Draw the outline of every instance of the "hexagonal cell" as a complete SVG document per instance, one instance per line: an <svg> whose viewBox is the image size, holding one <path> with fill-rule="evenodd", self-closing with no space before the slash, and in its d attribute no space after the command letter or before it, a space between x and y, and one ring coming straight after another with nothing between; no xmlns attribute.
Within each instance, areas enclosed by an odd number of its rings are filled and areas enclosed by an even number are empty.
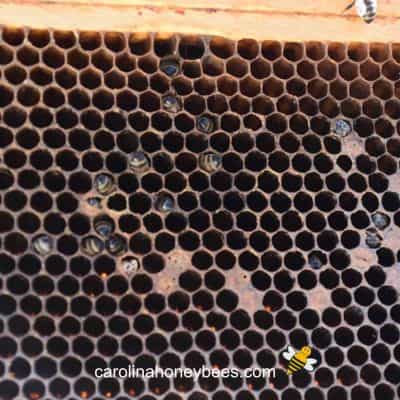
<svg viewBox="0 0 400 400"><path fill-rule="evenodd" d="M56 48L58 47L47 47L42 54L42 59L45 64L52 68L57 69L61 67L62 67L65 62L65 57L62 51L58 49Z"/></svg>
<svg viewBox="0 0 400 400"><path fill-rule="evenodd" d="M104 75L104 83L108 88L113 89L120 89L124 87L126 83L126 79L125 75L116 70L111 70Z"/></svg>
<svg viewBox="0 0 400 400"><path fill-rule="evenodd" d="M315 61L321 60L325 56L326 52L326 48L324 44L319 42L307 42L306 45L306 53L307 57Z"/></svg>
<svg viewBox="0 0 400 400"><path fill-rule="evenodd" d="M360 69L361 75L366 79L371 81L375 80L379 77L380 73L380 69L378 65L370 60L368 60L361 64Z"/></svg>
<svg viewBox="0 0 400 400"><path fill-rule="evenodd" d="M50 41L51 36L49 31L45 29L34 29L29 31L28 35L28 39L31 43L33 45L36 47L41 48L45 47Z"/></svg>
<svg viewBox="0 0 400 400"><path fill-rule="evenodd" d="M216 56L220 58L226 59L230 57L234 54L236 46L236 44L234 41L221 37L213 37L210 41L209 45L210 47L211 52Z"/></svg>
<svg viewBox="0 0 400 400"><path fill-rule="evenodd" d="M339 72L342 78L348 81L351 81L356 78L358 73L358 69L357 64L354 63L350 61L345 61L339 65Z"/></svg>
<svg viewBox="0 0 400 400"><path fill-rule="evenodd" d="M329 81L335 79L337 74L337 68L336 64L328 60L324 60L318 64L318 70L319 74L322 78L327 80Z"/></svg>
<svg viewBox="0 0 400 400"><path fill-rule="evenodd" d="M100 70L105 72L109 70L113 67L113 57L112 53L108 52L109 51L102 49L100 49L95 52L91 54L91 61L94 66Z"/></svg>
<svg viewBox="0 0 400 400"><path fill-rule="evenodd" d="M348 57L353 61L358 62L364 61L368 56L368 46L366 43L354 42L348 44L347 53Z"/></svg>
<svg viewBox="0 0 400 400"><path fill-rule="evenodd" d="M253 59L257 57L259 53L259 45L256 40L250 39L242 39L238 41L237 46L237 51L240 56L244 58L249 60Z"/></svg>
<svg viewBox="0 0 400 400"><path fill-rule="evenodd" d="M31 66L38 63L39 61L39 54L36 49L30 46L26 45L25 45L18 50L16 54L17 58L22 64L27 66Z"/></svg>
<svg viewBox="0 0 400 400"><path fill-rule="evenodd" d="M282 44L276 41L264 41L262 44L262 55L267 59L272 61L279 58L282 54Z"/></svg>
<svg viewBox="0 0 400 400"><path fill-rule="evenodd" d="M117 68L124 72L129 72L135 69L136 61L135 57L126 52L124 52L119 54L115 57L115 64Z"/></svg>
<svg viewBox="0 0 400 400"><path fill-rule="evenodd" d="M370 43L369 46L369 52L370 56L374 61L378 62L382 62L388 59L390 53L390 49L388 44L380 43Z"/></svg>
<svg viewBox="0 0 400 400"><path fill-rule="evenodd" d="M387 78L390 80L396 81L397 80L400 73L400 68L398 64L393 62L394 61L388 60L382 67L382 74Z"/></svg>
<svg viewBox="0 0 400 400"><path fill-rule="evenodd" d="M239 78L242 77L247 74L248 70L248 66L247 62L237 57L234 57L227 61L226 68L227 72L232 75Z"/></svg>
<svg viewBox="0 0 400 400"><path fill-rule="evenodd" d="M12 51L7 45L1 45L0 48L0 64L5 65L5 64L9 64L12 60L14 56L13 52Z"/></svg>
<svg viewBox="0 0 400 400"><path fill-rule="evenodd" d="M221 93L225 95L230 96L236 93L238 89L238 84L236 80L229 77L223 77L219 78L217 82L218 89Z"/></svg>
<svg viewBox="0 0 400 400"><path fill-rule="evenodd" d="M224 71L224 63L220 60L217 58L210 55L203 58L202 65L202 69L205 74L212 76L217 76L221 75Z"/></svg>
<svg viewBox="0 0 400 400"><path fill-rule="evenodd" d="M95 70L89 67L80 73L80 83L85 87L89 89L94 89L100 86L102 78L100 74Z"/></svg>
<svg viewBox="0 0 400 400"><path fill-rule="evenodd" d="M67 60L68 64L77 69L82 69L88 66L89 62L89 57L86 53L79 49L73 49L67 53Z"/></svg>
<svg viewBox="0 0 400 400"><path fill-rule="evenodd" d="M205 49L204 43L202 38L198 36L194 35L188 35L180 38L179 43L178 50L179 48L179 54L185 59L197 59L202 57L204 53Z"/></svg>
<svg viewBox="0 0 400 400"><path fill-rule="evenodd" d="M104 35L104 43L106 47L116 53L121 51L125 49L126 45L126 39L124 34L115 32L106 32Z"/></svg>
<svg viewBox="0 0 400 400"><path fill-rule="evenodd" d="M101 45L102 39L101 34L98 32L81 31L79 35L79 43L81 47L85 50L93 50L97 48Z"/></svg>

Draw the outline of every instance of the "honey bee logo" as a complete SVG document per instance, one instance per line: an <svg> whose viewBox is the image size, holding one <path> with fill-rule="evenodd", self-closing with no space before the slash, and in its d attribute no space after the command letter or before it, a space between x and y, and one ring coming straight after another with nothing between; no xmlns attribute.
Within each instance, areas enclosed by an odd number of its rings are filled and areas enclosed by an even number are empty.
<svg viewBox="0 0 400 400"><path fill-rule="evenodd" d="M283 352L283 358L289 361L287 368L287 374L290 375L303 369L310 371L314 371L314 366L317 362L317 360L309 357L312 351L309 346L305 346L301 348L301 350L296 352L291 346L288 346L287 351Z"/></svg>

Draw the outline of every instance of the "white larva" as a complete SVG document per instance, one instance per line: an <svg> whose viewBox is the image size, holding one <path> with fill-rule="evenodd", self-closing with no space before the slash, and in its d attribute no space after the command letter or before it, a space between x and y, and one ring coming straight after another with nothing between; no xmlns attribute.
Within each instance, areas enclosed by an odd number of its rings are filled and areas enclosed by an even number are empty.
<svg viewBox="0 0 400 400"><path fill-rule="evenodd" d="M353 0L351 4L350 3L348 7L346 7L345 11L351 8L355 5L358 14L365 22L369 24L370 23L375 19L377 12L377 0Z"/></svg>

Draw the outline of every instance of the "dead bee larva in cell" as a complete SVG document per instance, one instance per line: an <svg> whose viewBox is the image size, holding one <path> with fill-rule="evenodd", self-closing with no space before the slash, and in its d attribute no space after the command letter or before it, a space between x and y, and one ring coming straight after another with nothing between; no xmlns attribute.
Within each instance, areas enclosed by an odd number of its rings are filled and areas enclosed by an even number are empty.
<svg viewBox="0 0 400 400"><path fill-rule="evenodd" d="M383 239L379 232L374 228L371 228L366 231L366 239L365 239L367 246L373 249L380 247L382 240Z"/></svg>
<svg viewBox="0 0 400 400"><path fill-rule="evenodd" d="M155 202L155 206L157 210L163 213L167 213L173 210L174 208L174 200L172 196L166 193L160 193L157 197Z"/></svg>
<svg viewBox="0 0 400 400"><path fill-rule="evenodd" d="M337 119L334 123L333 130L335 134L341 137L346 137L352 131L352 127L350 122L348 120L342 119Z"/></svg>
<svg viewBox="0 0 400 400"><path fill-rule="evenodd" d="M95 208L100 209L102 208L101 199L100 197L90 197L92 198L88 198L87 201L88 205Z"/></svg>
<svg viewBox="0 0 400 400"><path fill-rule="evenodd" d="M204 133L210 133L214 131L215 129L215 120L211 117L207 115L202 115L204 116L200 116L197 120L196 125L199 130Z"/></svg>
<svg viewBox="0 0 400 400"><path fill-rule="evenodd" d="M138 259L134 257L129 256L122 259L122 269L124 273L128 276L130 276L137 272L138 271L140 266L139 263Z"/></svg>
<svg viewBox="0 0 400 400"><path fill-rule="evenodd" d="M172 113L176 113L181 110L181 106L180 102L178 98L172 95L165 95L162 99L163 108L167 111Z"/></svg>
<svg viewBox="0 0 400 400"><path fill-rule="evenodd" d="M390 222L390 218L385 214L380 212L376 212L376 213L372 215L372 220L374 224L379 230L383 230L384 229L388 226Z"/></svg>
<svg viewBox="0 0 400 400"><path fill-rule="evenodd" d="M129 155L129 165L132 170L136 173L143 173L147 171L150 167L150 161L146 154L140 151L136 152L134 152Z"/></svg>
<svg viewBox="0 0 400 400"><path fill-rule="evenodd" d="M48 235L42 234L44 235L40 235L33 239L33 243L32 246L34 251L39 255L45 256L51 252L53 248L53 240Z"/></svg>
<svg viewBox="0 0 400 400"><path fill-rule="evenodd" d="M200 158L199 162L200 166L204 171L209 172L214 172L220 168L222 163L222 158L220 155L213 152L206 152L201 155Z"/></svg>
<svg viewBox="0 0 400 400"><path fill-rule="evenodd" d="M163 72L170 77L174 77L175 76L180 72L180 68L179 63L176 58L172 57L169 57L162 59L160 63L160 68L162 72Z"/></svg>
<svg viewBox="0 0 400 400"><path fill-rule="evenodd" d="M112 255L117 256L121 255L126 252L127 245L126 244L126 240L122 237L119 235L112 235L106 242L106 248L108 252Z"/></svg>
<svg viewBox="0 0 400 400"><path fill-rule="evenodd" d="M82 239L81 245L82 251L86 254L90 256L94 256L99 254L103 251L104 247L104 245L103 241L99 238L95 236L88 236Z"/></svg>
<svg viewBox="0 0 400 400"><path fill-rule="evenodd" d="M308 260L309 261L309 265L314 269L320 269L324 264L323 255L318 252L314 252L310 254Z"/></svg>
<svg viewBox="0 0 400 400"><path fill-rule="evenodd" d="M111 175L103 173L98 175L97 175L95 179L95 187L98 193L102 195L107 195L113 192L115 188L115 183L114 179Z"/></svg>
<svg viewBox="0 0 400 400"><path fill-rule="evenodd" d="M113 232L115 228L115 225L113 220L109 217L105 215L101 215L103 216L96 217L94 221L94 228L97 234L98 233L101 237L106 237L110 236Z"/></svg>

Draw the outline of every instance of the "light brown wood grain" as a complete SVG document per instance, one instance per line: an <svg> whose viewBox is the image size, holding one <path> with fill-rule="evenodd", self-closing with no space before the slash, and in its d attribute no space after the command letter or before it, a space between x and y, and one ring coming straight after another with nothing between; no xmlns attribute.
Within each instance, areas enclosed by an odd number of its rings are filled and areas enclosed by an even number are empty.
<svg viewBox="0 0 400 400"><path fill-rule="evenodd" d="M347 13L342 12L348 0L229 0L153 0L149 2L142 0L105 0L101 1L63 0L29 1L21 0L17 2L0 1L0 24L65 29L123 31L196 33L225 36L234 39L249 37L261 40L267 39L292 40L382 41L398 41L400 36L400 2L396 0L380 0L378 16L375 22L369 25L364 23L353 10Z"/></svg>

